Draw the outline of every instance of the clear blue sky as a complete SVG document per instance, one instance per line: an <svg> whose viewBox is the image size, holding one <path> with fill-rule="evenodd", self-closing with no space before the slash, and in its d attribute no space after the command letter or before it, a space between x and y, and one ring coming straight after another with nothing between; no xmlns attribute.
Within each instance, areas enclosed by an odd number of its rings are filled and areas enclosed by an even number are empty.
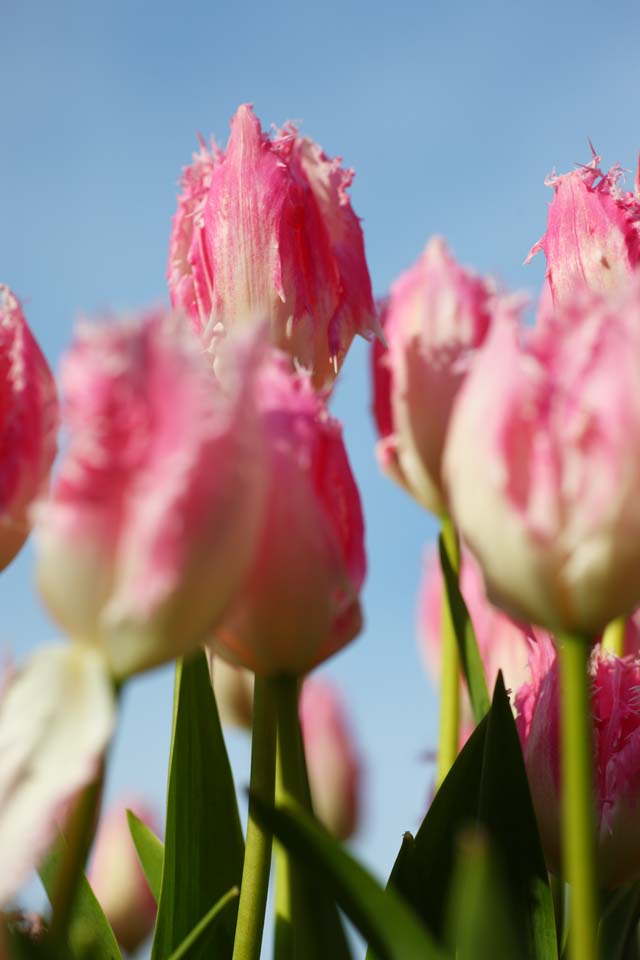
<svg viewBox="0 0 640 960"><path fill-rule="evenodd" d="M536 291L544 272L542 259L524 269L521 261L544 229L548 191L542 182L554 166L561 171L589 158L589 136L608 164L617 160L632 170L640 143L638 116L640 6L630 0L617 3L615 17L590 0L552 5L511 2L324 2L172 3L0 0L0 103L4 141L0 157L0 275L25 301L28 318L54 367L70 337L75 315L166 300L165 271L168 238L179 173L195 148L197 130L226 143L229 120L239 102L252 101L264 125L303 120L303 131L357 170L351 197L363 222L373 287L379 295L417 256L430 233L443 233L462 262L495 274L510 286ZM363 752L367 777L365 822L355 848L380 876L387 876L404 830L416 827L428 793L431 769L420 757L436 743L436 699L421 671L415 644L414 609L422 552L435 531L434 523L377 471L369 412L368 353L361 343L349 355L333 408L345 423L347 441L364 502L370 571L364 597L367 626L359 641L325 668L344 690ZM110 797L129 787L163 802L171 707L171 671L166 668L133 682L128 691L109 782ZM32 553L28 547L0 580L0 644L18 655L57 635L32 592ZM239 783L246 783L248 750L241 737L232 736L229 744Z"/></svg>

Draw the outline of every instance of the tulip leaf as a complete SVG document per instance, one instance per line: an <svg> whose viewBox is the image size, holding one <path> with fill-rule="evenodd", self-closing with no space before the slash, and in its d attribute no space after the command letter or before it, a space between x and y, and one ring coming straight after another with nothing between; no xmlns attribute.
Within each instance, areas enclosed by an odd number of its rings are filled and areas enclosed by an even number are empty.
<svg viewBox="0 0 640 960"><path fill-rule="evenodd" d="M86 877L83 873L79 879L75 894L67 936L70 957L74 960L120 960L121 953L110 925ZM54 894L66 850L66 842L61 834L39 870L39 874L50 901Z"/></svg>
<svg viewBox="0 0 640 960"><path fill-rule="evenodd" d="M127 819L130 832L144 875L154 899L158 904L161 886L164 851L162 842L144 822L139 819L133 811L127 809Z"/></svg>
<svg viewBox="0 0 640 960"><path fill-rule="evenodd" d="M233 780L211 684L205 655L200 652L192 658L178 663L176 667L173 732L170 758L163 867L156 928L152 951L152 960L165 960L177 950L209 910L233 887L240 887L244 853L244 845ZM232 955L237 909L236 899L222 914L217 922L209 927L189 954L192 960L213 956L222 960Z"/></svg>
<svg viewBox="0 0 640 960"><path fill-rule="evenodd" d="M177 950L171 955L170 960L185 960L194 956L196 947L213 924L215 924L226 907L239 897L239 888L233 887L213 906L185 939Z"/></svg>
<svg viewBox="0 0 640 960"><path fill-rule="evenodd" d="M478 724L489 711L491 703L482 659L480 655L474 628L467 607L460 590L457 577L453 569L441 534L439 538L439 551L440 563L457 641L461 663L468 691L475 723Z"/></svg>
<svg viewBox="0 0 640 960"><path fill-rule="evenodd" d="M628 949L631 938L637 927L640 916L640 880L615 890L601 916L598 935L599 943L599 955L607 960L624 960L640 957L640 950L637 945L635 952L630 954Z"/></svg>
<svg viewBox="0 0 640 960"><path fill-rule="evenodd" d="M393 890L383 890L374 878L343 849L314 818L305 813L293 800L286 798L275 807L253 795L257 815L303 869L322 883L325 889L331 892L340 907L370 944L378 960L443 960L445 953L436 945L413 912ZM326 953L316 949L304 960L326 960Z"/></svg>

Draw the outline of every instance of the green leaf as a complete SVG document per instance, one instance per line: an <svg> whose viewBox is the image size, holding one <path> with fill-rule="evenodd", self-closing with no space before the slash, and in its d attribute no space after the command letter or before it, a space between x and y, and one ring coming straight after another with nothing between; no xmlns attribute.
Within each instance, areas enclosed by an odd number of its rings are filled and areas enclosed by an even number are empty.
<svg viewBox="0 0 640 960"><path fill-rule="evenodd" d="M127 819L130 832L143 872L155 901L159 900L162 876L164 848L162 843L148 826L138 818L133 811L127 809Z"/></svg>
<svg viewBox="0 0 640 960"><path fill-rule="evenodd" d="M291 800L285 800L275 808L254 796L257 814L297 862L317 880L336 900L341 908L370 943L379 960L443 960L445 955L429 936L412 911L393 890L383 890L370 874L350 856L318 823ZM326 953L316 949L304 960L327 960Z"/></svg>
<svg viewBox="0 0 640 960"><path fill-rule="evenodd" d="M152 951L152 960L166 960L182 943L214 904L233 887L241 886L244 846L233 780L208 671L205 655L200 651L194 658L177 664L174 703L174 718L169 775L163 869L156 929ZM232 904L193 949L191 958L198 960L214 956L219 960L231 957L237 912L237 900Z"/></svg>
<svg viewBox="0 0 640 960"><path fill-rule="evenodd" d="M599 955L607 960L627 960L629 943L633 934L637 927L640 914L640 880L626 885L616 890L611 897L601 917L598 934L599 944ZM638 949L632 956L638 956Z"/></svg>
<svg viewBox="0 0 640 960"><path fill-rule="evenodd" d="M76 960L120 960L121 953L110 925L86 877L82 875L79 880L76 892L68 934L69 956ZM56 883L62 864L66 847L65 839L60 835L53 849L38 872L50 901L54 894Z"/></svg>
<svg viewBox="0 0 640 960"><path fill-rule="evenodd" d="M178 949L172 954L170 960L182 960L195 956L195 948L204 936L217 921L225 908L239 897L239 889L235 886L213 906L185 939Z"/></svg>
<svg viewBox="0 0 640 960"><path fill-rule="evenodd" d="M489 711L491 703L482 660L479 651L476 636L468 610L459 588L457 577L451 565L444 543L442 535L439 536L439 557L450 608L462 666L465 677L475 723L478 724Z"/></svg>

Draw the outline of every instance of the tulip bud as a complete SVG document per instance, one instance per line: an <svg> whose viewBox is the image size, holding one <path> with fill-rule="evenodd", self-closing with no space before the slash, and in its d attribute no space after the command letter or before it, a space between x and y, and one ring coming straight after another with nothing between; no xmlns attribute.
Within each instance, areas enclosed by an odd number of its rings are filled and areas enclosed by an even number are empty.
<svg viewBox="0 0 640 960"><path fill-rule="evenodd" d="M195 650L222 614L250 564L262 502L262 451L253 396L255 348L229 350L225 388L217 381L193 334L180 321L156 311L135 322L124 321L99 327L82 325L61 372L70 442L50 499L38 511L38 581L50 611L74 638L103 646L114 675L123 677Z"/></svg>
<svg viewBox="0 0 640 960"><path fill-rule="evenodd" d="M515 329L498 324L481 352L459 396L453 416L445 456L445 473L454 520L482 567L489 598L520 621L538 624L554 632L581 632L595 637L609 621L629 612L640 603L640 502L636 485L640 470L640 287L634 284L619 301L604 301L591 295L563 310L522 348Z"/></svg>
<svg viewBox="0 0 640 960"><path fill-rule="evenodd" d="M157 907L143 872L128 828L127 809L131 810L140 820L157 833L156 817L145 803L134 798L121 803L111 809L101 820L96 837L88 879L119 943L126 951L133 952L147 939L154 927Z"/></svg>
<svg viewBox="0 0 640 960"><path fill-rule="evenodd" d="M55 837L58 822L79 790L95 777L113 729L116 712L112 685L100 653L85 646L61 644L45 647L36 652L21 669L7 679L0 694L0 847L2 851L2 868L0 872L0 907L6 905L26 882Z"/></svg>
<svg viewBox="0 0 640 960"><path fill-rule="evenodd" d="M640 198L637 193L623 192L618 184L623 172L617 164L606 174L600 168L600 158L593 152L592 161L567 174L549 177L546 184L554 188L554 196L549 208L546 234L534 245L527 258L527 262L542 249L547 261L547 274L555 305L560 306L571 301L583 286L596 293L605 294L625 284L640 262Z"/></svg>
<svg viewBox="0 0 640 960"><path fill-rule="evenodd" d="M7 566L23 545L29 530L28 508L33 500L44 491L55 454L58 419L56 388L50 369L27 324L18 300L7 286L0 284L0 447L2 451L2 475L0 485L0 570Z"/></svg>
<svg viewBox="0 0 640 960"><path fill-rule="evenodd" d="M328 415L323 399L314 392L308 375L290 373L285 357L275 351L262 368L258 391L263 430L269 450L265 511L259 543L250 572L233 607L215 633L213 648L221 655L262 675L289 674L302 675L348 643L361 629L359 594L365 576L364 525L358 490L350 468L339 424Z"/></svg>
<svg viewBox="0 0 640 960"><path fill-rule="evenodd" d="M499 671L502 671L507 689L516 691L529 677L528 660L530 631L512 620L488 601L480 568L468 550L463 550L460 574L460 587L472 621L489 689L493 689ZM444 583L436 553L430 551L427 555L419 594L418 609L418 634L422 656L427 671L435 683L440 684ZM460 746L465 743L475 726L466 687L464 687L461 703Z"/></svg>
<svg viewBox="0 0 640 960"><path fill-rule="evenodd" d="M607 887L619 885L640 876L640 832L637 815L638 792L640 788L640 705L638 699L640 680L640 658L602 655L598 647L594 647L589 664L594 741L594 770L595 806L598 836L598 872L602 884ZM558 701L559 680L555 648L549 638L543 638L532 644L530 656L531 681L516 693L517 722L543 846L549 868L556 873L560 873L561 823L560 758Z"/></svg>
<svg viewBox="0 0 640 960"><path fill-rule="evenodd" d="M361 227L347 194L354 172L340 168L340 160L330 160L313 141L299 136L294 126L289 124L272 138L263 133L250 105L241 105L231 123L231 134L226 151L203 146L184 173L170 241L168 276L172 304L189 315L208 348L215 350L216 340L235 327L268 317L273 343L312 373L316 387L333 380L355 334L375 334L377 327Z"/></svg>
<svg viewBox="0 0 640 960"><path fill-rule="evenodd" d="M209 651L208 656L211 680L221 723L248 730L252 728L253 713L253 701L254 677L252 672L241 667L230 663L221 657L216 656Z"/></svg>
<svg viewBox="0 0 640 960"><path fill-rule="evenodd" d="M343 707L334 688L325 681L310 679L303 684L300 700L300 719L313 807L316 816L334 836L341 840L347 840L357 829L360 809L360 766Z"/></svg>
<svg viewBox="0 0 640 960"><path fill-rule="evenodd" d="M465 270L454 261L441 238L435 237L428 244L418 262L398 279L392 288L384 320L384 334L389 346L385 354L374 344L374 409L381 439L378 449L378 458L383 468L429 510L439 514L446 510L446 498L442 480L442 455L454 400L467 374L473 352L483 343L490 326L493 289L489 283Z"/></svg>

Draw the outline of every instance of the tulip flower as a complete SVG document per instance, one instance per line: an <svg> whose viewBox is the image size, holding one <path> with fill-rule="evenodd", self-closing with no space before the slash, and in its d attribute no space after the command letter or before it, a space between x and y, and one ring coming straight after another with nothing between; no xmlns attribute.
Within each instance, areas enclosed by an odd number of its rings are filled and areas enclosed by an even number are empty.
<svg viewBox="0 0 640 960"><path fill-rule="evenodd" d="M231 123L231 133L226 151L204 145L184 172L170 242L168 277L172 303L189 316L207 346L215 352L217 341L233 328L269 318L272 341L312 374L317 386L333 380L355 334L376 334L377 327L361 227L347 194L354 172L342 169L339 160L329 159L317 145L288 125L271 138L264 133L250 105L241 105Z"/></svg>
<svg viewBox="0 0 640 960"><path fill-rule="evenodd" d="M623 191L620 186L622 171L617 165L605 174L600 167L600 157L593 152L592 162L580 166L571 173L550 177L546 184L554 188L554 196L549 208L547 231L528 254L527 263L539 250L543 251L547 261L547 274L555 305L560 306L571 302L577 291L584 287L594 292L604 294L623 286L640 262L640 198L637 184L635 193Z"/></svg>
<svg viewBox="0 0 640 960"><path fill-rule="evenodd" d="M515 692L529 677L528 662L531 630L516 623L488 601L480 568L470 552L463 550L459 584L472 621L489 689L493 689L499 671L502 671L506 687ZM437 684L440 678L442 655L444 582L436 554L430 551L426 556L418 602L418 634L423 661L429 675ZM468 695L465 688L461 701L460 746L468 739L475 726Z"/></svg>
<svg viewBox="0 0 640 960"><path fill-rule="evenodd" d="M628 656L622 658L601 654L598 647L594 647L589 663L594 745L594 801L597 822L599 875L603 886L615 886L640 876L640 834L637 817L638 792L640 788L640 704L637 697L640 680L640 659ZM549 868L556 873L560 868L560 761L558 699L559 682L556 652L550 638L542 638L531 646L530 658L531 680L516 693L517 723L542 840Z"/></svg>
<svg viewBox="0 0 640 960"><path fill-rule="evenodd" d="M115 706L113 689L100 652L81 645L58 644L42 648L19 670L5 680L0 697L0 842L2 850L2 868L0 872L0 906L6 906L19 891L41 859L55 837L58 825L79 790L95 777L115 723Z"/></svg>
<svg viewBox="0 0 640 960"><path fill-rule="evenodd" d="M324 400L315 393L306 373L290 374L286 358L274 350L271 361L263 366L258 391L262 426L270 456L263 523L253 565L233 607L215 633L213 647L219 654L264 676L280 674L301 675L343 647L359 632L362 620L358 596L365 576L364 527L359 493L348 462L339 424L328 415Z"/></svg>
<svg viewBox="0 0 640 960"><path fill-rule="evenodd" d="M27 324L19 301L7 286L0 284L0 446L2 450L2 471L0 477L0 570L7 566L23 545L30 528L29 508L32 501L44 491L56 450L56 437L58 422L56 388L50 369Z"/></svg>
<svg viewBox="0 0 640 960"><path fill-rule="evenodd" d="M631 611L640 602L640 504L637 487L640 465L640 287L634 283L619 299L606 301L586 293L562 311L523 347L513 326L498 324L476 361L455 405L445 457L445 474L454 520L481 565L490 600L519 620L543 626L555 633L577 632L594 637L612 620Z"/></svg>
<svg viewBox="0 0 640 960"><path fill-rule="evenodd" d="M381 467L430 511L440 514L446 511L446 497L442 480L442 455L454 400L467 374L473 354L484 341L490 327L494 290L490 283L459 266L449 253L443 240L437 236L429 242L419 260L393 284L384 317L384 334L388 344L386 351L374 343L374 412L381 439L377 449Z"/></svg>
<svg viewBox="0 0 640 960"><path fill-rule="evenodd" d="M127 951L133 952L147 939L154 927L156 914L156 904L141 867L128 827L127 814L128 808L152 830L157 831L155 814L146 803L134 797L113 806L101 820L96 837L88 878L119 944Z"/></svg>
<svg viewBox="0 0 640 960"><path fill-rule="evenodd" d="M99 326L82 325L62 368L62 383L70 442L50 498L38 510L38 582L50 611L74 639L103 647L114 676L124 677L194 650L225 611L251 560L261 507L262 450L253 398L255 345L229 350L225 388L217 381L194 335L177 319L156 311L140 319ZM232 357L237 368L234 383Z"/></svg>

